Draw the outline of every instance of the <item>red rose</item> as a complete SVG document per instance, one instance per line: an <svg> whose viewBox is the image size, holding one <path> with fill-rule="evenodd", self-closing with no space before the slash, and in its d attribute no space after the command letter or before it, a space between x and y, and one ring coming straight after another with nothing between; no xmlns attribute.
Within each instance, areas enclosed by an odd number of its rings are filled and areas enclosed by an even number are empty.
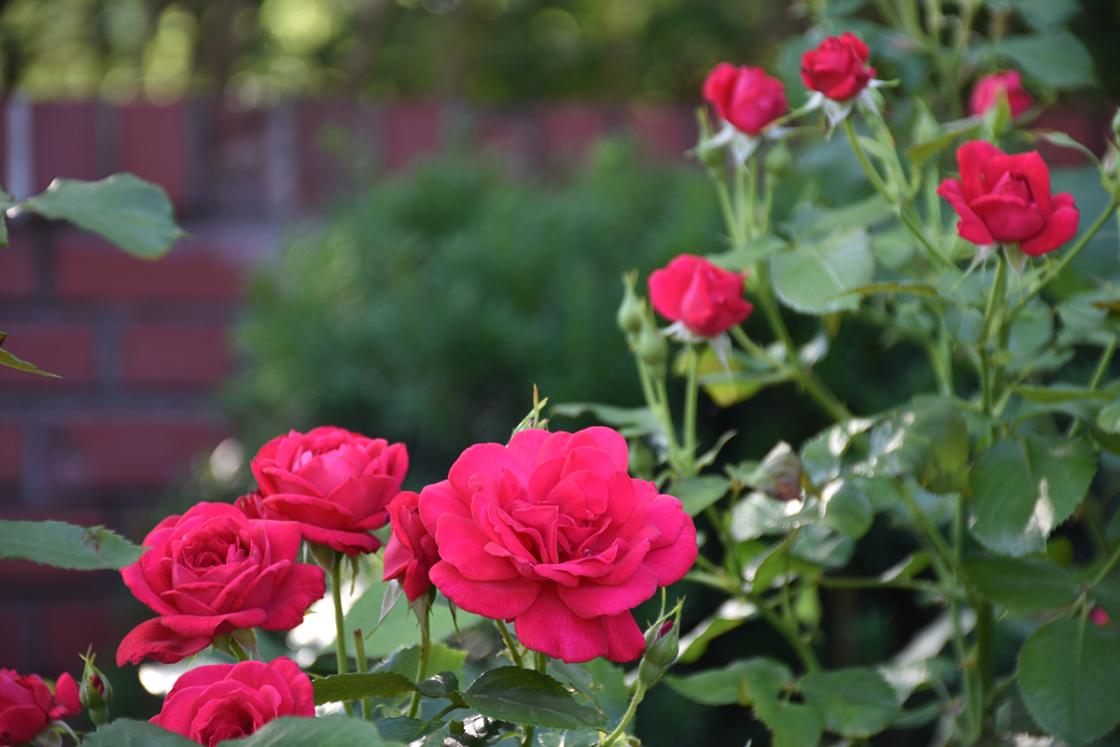
<svg viewBox="0 0 1120 747"><path fill-rule="evenodd" d="M258 627L270 630L288 630L300 624L309 605L325 594L324 572L317 566L297 562L301 540L299 527L291 523L250 519L232 505L217 503L199 503L181 516L170 516L158 524L143 541L148 549L137 562L121 570L123 580L137 598L161 616L138 625L120 642L116 657L118 666L151 658L164 663L174 663L207 647L215 637L240 629Z"/></svg>
<svg viewBox="0 0 1120 747"><path fill-rule="evenodd" d="M431 586L429 570L439 559L436 543L422 522L419 511L419 494L409 491L403 491L389 504L389 511L392 534L387 544L383 560L384 568L383 577L385 581L396 580L400 582L408 599L412 602L426 593Z"/></svg>
<svg viewBox="0 0 1120 747"><path fill-rule="evenodd" d="M150 722L208 747L212 747L225 740L237 739L251 735L267 722L280 717L314 717L313 687L309 678L293 660L281 657L269 663L255 661L204 666L193 669L180 676L164 700L160 713Z"/></svg>
<svg viewBox="0 0 1120 747"><path fill-rule="evenodd" d="M850 32L846 32L840 36L832 36L825 39L814 49L807 51L802 55L801 76L806 87L836 101L847 101L861 92L875 75L875 69L866 64L869 58L869 49L863 41Z"/></svg>
<svg viewBox="0 0 1120 747"><path fill-rule="evenodd" d="M977 81L973 88L970 99L970 109L972 114L978 116L983 114L995 106L1001 95L1006 95L1012 116L1017 116L1030 108L1033 103L1033 98L1023 88L1020 74L1016 69L986 76Z"/></svg>
<svg viewBox="0 0 1120 747"><path fill-rule="evenodd" d="M1073 237L1077 228L1079 215L1072 196L1067 193L1051 195L1048 166L1036 151L1010 156L990 143L976 140L964 143L957 151L960 180L943 180L937 192L955 208L959 218L957 226L960 236L976 244L1017 243L1025 254L1036 256L1052 251Z"/></svg>
<svg viewBox="0 0 1120 747"><path fill-rule="evenodd" d="M79 713L81 709L77 684L70 674L64 673L57 679L53 693L38 675L22 675L11 669L0 669L0 747L7 747L29 743L53 721Z"/></svg>
<svg viewBox="0 0 1120 747"><path fill-rule="evenodd" d="M717 267L703 257L684 254L673 259L666 267L652 272L648 282L652 306L665 318L682 324L692 333L700 337L711 338L744 321L751 313L753 306L743 298L744 279L742 275Z"/></svg>
<svg viewBox="0 0 1120 747"><path fill-rule="evenodd" d="M513 620L519 640L529 648L569 662L582 662L601 656L623 663L642 655L645 640L630 610L653 595L658 588L680 580L697 556L696 529L677 498L660 494L653 483L629 477L627 469L628 452L625 438L607 427L592 427L573 433L527 429L514 434L508 445L489 443L468 447L452 466L447 480L424 488L420 497L421 518L438 543L440 559L430 570L430 579L452 602L469 611L494 619Z"/></svg>
<svg viewBox="0 0 1120 747"><path fill-rule="evenodd" d="M387 520L386 506L399 491L408 467L408 455L404 444L390 444L384 439L373 439L336 427L318 427L305 434L293 431L266 443L251 462L251 469L258 482L261 515L265 518L297 522L306 541L327 546L350 555L376 551L381 543L368 532L384 525Z"/></svg>
<svg viewBox="0 0 1120 747"><path fill-rule="evenodd" d="M784 87L780 81L766 74L762 68L745 66L739 68L727 63L720 63L709 74L703 86L703 96L717 111L722 118L739 130L751 136L756 136L769 124L788 112L788 104Z"/></svg>

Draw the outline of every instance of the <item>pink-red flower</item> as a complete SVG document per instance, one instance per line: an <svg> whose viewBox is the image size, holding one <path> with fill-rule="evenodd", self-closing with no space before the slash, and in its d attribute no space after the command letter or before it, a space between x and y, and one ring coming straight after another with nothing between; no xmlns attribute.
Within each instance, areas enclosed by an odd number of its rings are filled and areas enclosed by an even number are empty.
<svg viewBox="0 0 1120 747"><path fill-rule="evenodd" d="M696 255L682 254L675 258L665 267L652 272L648 282L651 301L657 312L671 321L680 323L691 333L700 337L711 338L744 321L751 313L753 306L743 298L744 279L742 275L717 267L705 258Z"/></svg>
<svg viewBox="0 0 1120 747"><path fill-rule="evenodd" d="M13 670L0 668L0 747L10 747L29 743L53 721L78 714L81 709L77 684L70 674L64 672L56 681L53 693L38 675L21 675Z"/></svg>
<svg viewBox="0 0 1120 747"><path fill-rule="evenodd" d="M728 63L720 63L708 74L703 87L703 95L723 119L742 132L751 136L757 136L769 124L788 112L788 104L784 87L780 81L766 74L762 68L745 66L737 67Z"/></svg>
<svg viewBox="0 0 1120 747"><path fill-rule="evenodd" d="M628 450L625 438L609 428L595 427L573 433L526 429L515 434L507 445L489 443L470 446L453 464L447 480L424 488L420 497L421 520L438 541L440 559L430 570L431 581L454 603L467 610L493 619L512 620L522 645L571 663L602 656L622 663L642 654L645 640L630 611L655 593L657 589L681 579L697 556L696 530L678 499L659 493L654 483L632 478L627 471Z"/></svg>
<svg viewBox="0 0 1120 747"><path fill-rule="evenodd" d="M407 598L413 601L425 594L430 588L429 570L439 559L436 542L422 522L419 510L419 494L409 491L403 491L389 504L389 511L392 534L387 544L383 560L383 577L385 581L394 580L399 581Z"/></svg>
<svg viewBox="0 0 1120 747"><path fill-rule="evenodd" d="M142 542L148 549L137 562L121 570L122 577L133 594L160 616L140 624L126 635L117 649L117 665L149 658L165 663L176 662L205 648L216 637L240 629L258 627L270 630L288 630L300 624L309 605L325 594L324 572L317 566L297 562L301 540L299 527L292 523L250 519L230 504L199 503L181 516L170 516L159 523Z"/></svg>
<svg viewBox="0 0 1120 747"><path fill-rule="evenodd" d="M815 48L804 53L802 57L801 72L802 80L808 89L819 92L829 99L842 102L851 99L864 90L875 75L875 68L868 65L869 49L863 41L849 31L839 36L831 36L825 39Z"/></svg>
<svg viewBox="0 0 1120 747"><path fill-rule="evenodd" d="M373 439L340 428L318 427L306 433L292 432L274 439L263 446L252 461L251 468L258 482L260 515L264 518L297 522L306 540L349 554L376 551L381 543L368 532L384 525L388 519L386 507L399 491L408 468L408 455L404 444L390 444L384 439Z"/></svg>
<svg viewBox="0 0 1120 747"><path fill-rule="evenodd" d="M957 226L960 236L976 244L1017 243L1025 254L1037 256L1054 250L1073 237L1077 229L1079 213L1069 193L1051 194L1049 169L1037 151L1008 155L989 142L977 140L964 143L957 151L960 180L945 179L937 192L953 206L959 217Z"/></svg>
<svg viewBox="0 0 1120 747"><path fill-rule="evenodd" d="M970 110L973 115L982 115L996 105L1001 95L1006 95L1012 116L1017 116L1032 107L1033 100L1023 87L1020 74L1016 69L993 74L980 78L974 85L970 99Z"/></svg>
<svg viewBox="0 0 1120 747"><path fill-rule="evenodd" d="M254 661L204 666L193 669L179 677L165 699L159 714L152 718L151 722L165 729L182 735L206 747L212 747L225 740L237 739L251 735L268 722L279 717L314 717L313 687L309 677L289 658L278 658L269 663Z"/></svg>

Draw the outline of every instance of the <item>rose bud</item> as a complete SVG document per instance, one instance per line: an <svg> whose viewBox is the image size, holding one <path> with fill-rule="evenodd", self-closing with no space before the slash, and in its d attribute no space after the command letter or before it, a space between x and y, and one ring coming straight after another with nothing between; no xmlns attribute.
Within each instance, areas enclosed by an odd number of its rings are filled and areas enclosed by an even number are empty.
<svg viewBox="0 0 1120 747"><path fill-rule="evenodd" d="M639 679L646 688L651 687L659 681L677 659L679 654L679 621L680 607L667 618L657 621L646 632L646 649L638 671Z"/></svg>
<svg viewBox="0 0 1120 747"><path fill-rule="evenodd" d="M697 255L682 254L675 258L665 267L652 272L648 282L651 302L656 311L667 319L680 325L690 334L700 338L712 338L741 323L750 315L753 306L743 298L744 279L741 274L719 268L706 259Z"/></svg>
<svg viewBox="0 0 1120 747"><path fill-rule="evenodd" d="M1016 69L1007 71L986 76L977 81L973 88L970 99L970 112L976 116L981 116L996 106L1001 96L1006 96L1012 116L1017 116L1030 108L1034 100L1023 87L1020 74Z"/></svg>
<svg viewBox="0 0 1120 747"><path fill-rule="evenodd" d="M1038 256L1056 249L1073 237L1077 229L1079 213L1069 193L1051 194L1049 169L1037 150L1010 156L986 141L975 140L964 143L957 151L960 180L945 179L936 191L955 208L959 218L957 229L961 237L976 244L1016 243L1026 255Z"/></svg>
<svg viewBox="0 0 1120 747"><path fill-rule="evenodd" d="M716 110L721 118L743 133L753 137L758 136L767 126L787 113L788 104L784 86L779 80L766 74L762 68L745 66L737 67L728 63L720 63L708 74L703 87L703 96Z"/></svg>
<svg viewBox="0 0 1120 747"><path fill-rule="evenodd" d="M384 554L383 581L397 580L411 603L424 595L430 589L429 570L440 559L435 541L421 521L419 507L419 494L409 491L403 491L388 505L392 532Z"/></svg>
<svg viewBox="0 0 1120 747"><path fill-rule="evenodd" d="M629 273L623 278L624 286L624 297L617 312L617 322L619 326L629 336L637 335L641 330L645 319L643 304L635 292L635 286L636 278L635 274Z"/></svg>
<svg viewBox="0 0 1120 747"><path fill-rule="evenodd" d="M95 655L91 652L82 657L84 666L79 689L80 701L87 710L92 722L96 725L100 725L109 721L109 704L112 692L109 682L95 665Z"/></svg>
<svg viewBox="0 0 1120 747"><path fill-rule="evenodd" d="M802 57L801 76L806 87L822 94L829 99L840 102L848 101L864 90L875 75L875 69L867 64L869 57L869 49L863 41L849 31L839 36L831 36L822 41L817 47L804 53Z"/></svg>

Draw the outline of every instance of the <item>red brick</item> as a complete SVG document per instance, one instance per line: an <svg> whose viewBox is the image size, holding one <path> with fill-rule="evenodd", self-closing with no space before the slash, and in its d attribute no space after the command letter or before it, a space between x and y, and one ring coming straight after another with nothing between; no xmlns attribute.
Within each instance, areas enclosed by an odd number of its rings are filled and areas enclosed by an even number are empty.
<svg viewBox="0 0 1120 747"><path fill-rule="evenodd" d="M1109 122L1109 118L1098 110L1076 106L1066 105L1045 110L1032 125L1033 129L1048 130L1056 130L1067 134L1099 155L1104 154ZM1076 150L1053 145L1041 140L1036 146L1051 167L1062 167L1067 166L1078 167L1088 165L1088 159Z"/></svg>
<svg viewBox="0 0 1120 747"><path fill-rule="evenodd" d="M76 676L80 673L82 664L78 656L92 646L102 660L111 661L123 632L123 625L115 619L113 613L114 603L103 598L95 597L89 599L43 602L39 608L39 625L40 657L45 676L55 677L55 673L68 672Z"/></svg>
<svg viewBox="0 0 1120 747"><path fill-rule="evenodd" d="M209 177L207 189L220 210L262 215L265 207L265 147L264 142L265 114L262 109L245 110L219 106L211 112L207 144Z"/></svg>
<svg viewBox="0 0 1120 747"><path fill-rule="evenodd" d="M697 134L693 115L680 107L641 103L632 103L628 110L628 118L627 131L633 133L649 155L670 160L680 159L685 151L696 144Z"/></svg>
<svg viewBox="0 0 1120 747"><path fill-rule="evenodd" d="M90 102L68 102L64 103L38 103L34 105L33 118L34 135L33 156L34 181L35 192L45 189L52 179L61 177L81 179L95 179L101 176L96 122L97 116L96 104Z"/></svg>
<svg viewBox="0 0 1120 747"><path fill-rule="evenodd" d="M24 618L24 612L14 605L4 605L0 611L0 667L20 669L25 666L24 653L29 644L25 631Z"/></svg>
<svg viewBox="0 0 1120 747"><path fill-rule="evenodd" d="M70 389L90 386L95 379L95 340L93 329L88 325L76 323L11 323L0 321L0 328L9 333L3 348L44 370L59 375L61 379L47 378L5 367L0 367L0 386L7 388L31 388Z"/></svg>
<svg viewBox="0 0 1120 747"><path fill-rule="evenodd" d="M521 113L505 109L499 109L486 112L480 115L477 131L479 142L486 150L500 154L518 173L528 172L534 164L535 154L535 134L532 121Z"/></svg>
<svg viewBox="0 0 1120 747"><path fill-rule="evenodd" d="M174 204L181 207L187 202L192 159L188 149L188 107L181 102L169 105L135 104L121 106L118 110L118 132L117 147L120 168L162 186Z"/></svg>
<svg viewBox="0 0 1120 747"><path fill-rule="evenodd" d="M396 102L387 105L377 113L380 130L381 154L385 164L389 169L400 170L422 157L438 152L443 147L442 119L443 113L440 105L433 102Z"/></svg>
<svg viewBox="0 0 1120 747"><path fill-rule="evenodd" d="M88 493L106 489L162 489L186 473L192 460L216 446L228 434L216 421L195 418L151 417L100 417L86 416L51 426L51 453L49 459L51 474L55 487L64 491Z"/></svg>
<svg viewBox="0 0 1120 747"><path fill-rule="evenodd" d="M206 387L219 383L231 372L232 366L226 328L220 325L184 324L137 324L125 331L123 347L123 362L124 380L128 385Z"/></svg>
<svg viewBox="0 0 1120 747"><path fill-rule="evenodd" d="M38 274L33 247L26 237L14 236L10 233L9 238L11 242L8 247L0 248L0 301L14 301L25 300L35 294L38 288ZM16 230L22 232L22 228Z"/></svg>
<svg viewBox="0 0 1120 747"><path fill-rule="evenodd" d="M149 261L134 258L102 242L80 234L68 234L60 241L55 260L55 273L58 295L68 300L103 301L152 301L231 300L238 296L242 288L241 272L235 257L235 248L205 245L199 240L183 239L169 253L159 260Z"/></svg>
<svg viewBox="0 0 1120 747"><path fill-rule="evenodd" d="M10 422L2 422L0 426L0 483L9 484L14 484L20 481L22 470L22 459L23 441L22 430L18 423Z"/></svg>

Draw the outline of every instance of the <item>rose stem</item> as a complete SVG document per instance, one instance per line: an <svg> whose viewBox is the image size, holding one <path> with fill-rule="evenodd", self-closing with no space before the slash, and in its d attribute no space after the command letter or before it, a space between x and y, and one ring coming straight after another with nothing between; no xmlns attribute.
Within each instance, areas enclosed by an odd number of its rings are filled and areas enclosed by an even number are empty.
<svg viewBox="0 0 1120 747"><path fill-rule="evenodd" d="M364 638L361 628L354 630L352 633L355 645L356 665L356 671L363 674L367 672L368 664L365 653L364 644ZM372 712L372 701L368 699L364 699L360 701L361 716L363 720L368 720Z"/></svg>
<svg viewBox="0 0 1120 747"><path fill-rule="evenodd" d="M336 628L336 638L337 670L340 675L348 672L348 658L345 627L345 623L342 606L341 569L343 554L336 551L331 564L331 588L334 607L334 612ZM344 708L348 716L353 716L350 702L344 702Z"/></svg>

